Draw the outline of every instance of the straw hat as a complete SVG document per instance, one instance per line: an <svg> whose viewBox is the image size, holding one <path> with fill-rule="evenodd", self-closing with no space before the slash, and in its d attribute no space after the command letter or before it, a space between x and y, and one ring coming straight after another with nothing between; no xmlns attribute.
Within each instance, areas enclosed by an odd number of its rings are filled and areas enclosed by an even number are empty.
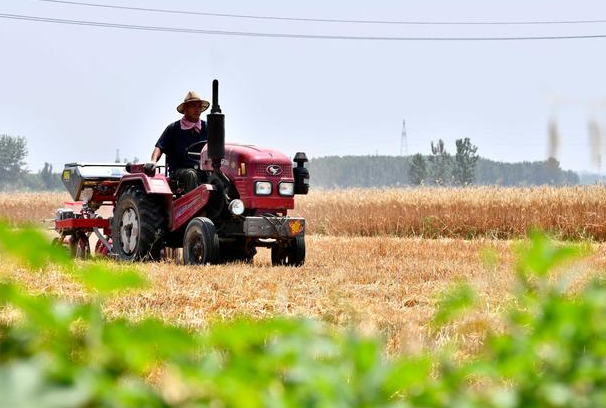
<svg viewBox="0 0 606 408"><path fill-rule="evenodd" d="M204 111L209 108L210 103L207 101L200 98L198 94L194 91L189 91L186 95L183 102L176 108L179 113L183 114L184 112L184 107L186 103L191 102L198 101L202 102L202 111Z"/></svg>

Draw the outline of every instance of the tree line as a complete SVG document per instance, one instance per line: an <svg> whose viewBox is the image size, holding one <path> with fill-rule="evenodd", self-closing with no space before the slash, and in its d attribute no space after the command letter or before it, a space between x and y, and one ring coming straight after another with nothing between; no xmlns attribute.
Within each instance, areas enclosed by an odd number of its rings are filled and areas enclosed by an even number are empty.
<svg viewBox="0 0 606 408"><path fill-rule="evenodd" d="M312 176L312 185L320 187L378 187L420 185L448 186L485 185L519 186L530 185L573 185L579 183L579 175L571 171L562 170L558 161L554 157L544 161L509 163L494 161L480 157L477 153L478 147L472 144L469 138L456 140L454 156L449 153L443 140L430 143L429 155L417 154L410 156L330 156L311 159L308 165ZM25 160L28 154L26 138L0 134L0 191L13 190L62 190L63 186L60 177L60 173L55 173L52 164L45 163L44 168L35 173L28 171Z"/></svg>
<svg viewBox="0 0 606 408"><path fill-rule="evenodd" d="M469 138L456 140L456 153L453 158L446 150L444 141L441 139L435 144L431 141L431 154L426 158L420 153L412 156L409 168L409 183L414 185L429 184L441 186L444 185L457 185L461 186L470 185L474 183L476 176L475 171L477 162L479 158L477 154L477 146L473 145Z"/></svg>
<svg viewBox="0 0 606 408"><path fill-rule="evenodd" d="M579 177L575 172L562 170L558 161L553 158L543 161L508 163L481 158L477 153L477 146L473 145L468 137L455 142L455 155L449 153L442 139L430 144L429 154L425 155L419 153L411 156L330 156L311 159L309 165L311 180L314 186L330 188L407 186L414 185L452 186L479 185L524 186L541 185L572 185L579 184Z"/></svg>
<svg viewBox="0 0 606 408"><path fill-rule="evenodd" d="M60 174L53 171L53 166L49 163L45 163L44 168L34 174L28 171L25 160L28 153L26 139L22 137L3 134L0 137L0 191L15 190L60 190L64 188L60 178Z"/></svg>
<svg viewBox="0 0 606 408"><path fill-rule="evenodd" d="M45 162L43 168L37 172L30 172L27 168L25 160L28 154L27 141L25 137L0 134L0 191L22 190L33 191L60 191L64 190L60 172L55 172L51 163ZM129 162L138 163L139 159L136 157ZM119 152L117 153L116 163L120 163ZM124 159L124 164L130 160Z"/></svg>

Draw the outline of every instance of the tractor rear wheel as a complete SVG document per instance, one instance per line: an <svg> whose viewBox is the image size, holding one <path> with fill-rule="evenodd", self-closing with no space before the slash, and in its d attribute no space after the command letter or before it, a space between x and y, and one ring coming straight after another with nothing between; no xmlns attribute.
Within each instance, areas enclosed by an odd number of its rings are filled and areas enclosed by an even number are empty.
<svg viewBox="0 0 606 408"><path fill-rule="evenodd" d="M116 254L118 259L127 261L144 260L160 260L160 253L163 246L163 237L165 233L167 218L164 206L158 197L146 194L141 186L129 186L121 195L116 204L112 224L112 252Z"/></svg>
<svg viewBox="0 0 606 408"><path fill-rule="evenodd" d="M304 236L297 236L297 237L290 239L286 245L279 245L277 242L271 249L272 266L294 266L298 267L304 265L306 251L305 246Z"/></svg>
<svg viewBox="0 0 606 408"><path fill-rule="evenodd" d="M190 221L186 228L183 241L183 260L186 265L198 265L213 264L217 263L219 256L219 239L214 224L210 219L203 217L196 217Z"/></svg>

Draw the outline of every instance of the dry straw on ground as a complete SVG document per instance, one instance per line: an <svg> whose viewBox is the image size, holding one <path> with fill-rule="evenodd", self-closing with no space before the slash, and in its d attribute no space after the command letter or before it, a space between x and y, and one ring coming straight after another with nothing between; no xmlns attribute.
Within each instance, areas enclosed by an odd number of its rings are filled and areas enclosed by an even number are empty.
<svg viewBox="0 0 606 408"><path fill-rule="evenodd" d="M355 326L369 332L383 336L391 353L416 351L454 340L464 345L467 353L472 354L480 345L489 327L499 329L499 313L512 297L511 241L479 240L357 237L353 238L309 236L308 241L308 259L303 268L271 267L267 250L262 250L253 266L238 264L198 267L187 267L170 263L150 263L138 265L138 269L152 281L152 288L115 298L107 305L106 312L110 317L125 316L135 319L151 315L190 327L201 328L215 319L229 319L239 315L266 317L278 315L311 317L321 319L341 327ZM479 293L479 311L468 314L438 333L432 333L429 325L438 295L458 280L467 280ZM62 274L52 271L33 274L0 259L0 275L11 276L34 291L59 294L67 298L81 298L85 293ZM589 261L594 268L604 268L606 244L594 245L595 254ZM482 254L486 247L498 253L498 264L484 265Z"/></svg>

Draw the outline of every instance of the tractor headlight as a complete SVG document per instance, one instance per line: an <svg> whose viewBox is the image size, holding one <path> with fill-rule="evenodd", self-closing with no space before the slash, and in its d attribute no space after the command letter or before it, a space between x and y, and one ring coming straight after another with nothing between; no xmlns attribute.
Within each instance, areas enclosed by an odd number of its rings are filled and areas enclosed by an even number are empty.
<svg viewBox="0 0 606 408"><path fill-rule="evenodd" d="M290 196L294 195L294 183L292 182L281 182L279 185L279 194L285 196Z"/></svg>
<svg viewBox="0 0 606 408"><path fill-rule="evenodd" d="M242 215L244 211L245 207L243 202L239 199L234 199L229 203L228 208L231 213L235 215Z"/></svg>
<svg viewBox="0 0 606 408"><path fill-rule="evenodd" d="M270 195L272 191L272 189L271 182L267 181L257 181L255 184L255 194L260 195Z"/></svg>

